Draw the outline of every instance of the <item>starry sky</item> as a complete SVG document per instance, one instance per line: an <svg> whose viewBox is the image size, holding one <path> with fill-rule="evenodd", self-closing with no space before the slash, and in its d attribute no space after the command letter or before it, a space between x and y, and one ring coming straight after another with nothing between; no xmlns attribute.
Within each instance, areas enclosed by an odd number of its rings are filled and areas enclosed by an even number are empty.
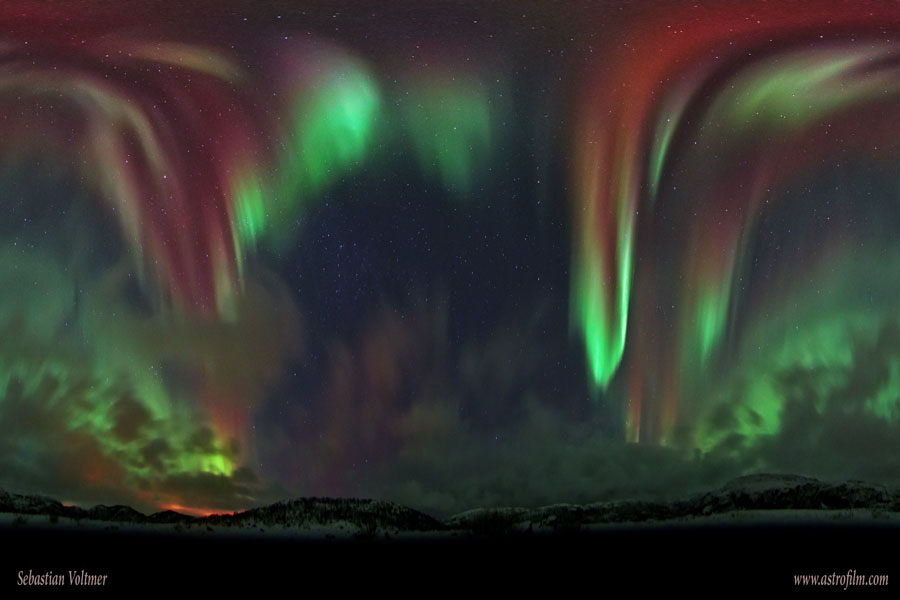
<svg viewBox="0 0 900 600"><path fill-rule="evenodd" d="M470 2L132 1L13 0L0 5L0 464L0 487L84 505L126 503L146 511L170 508L194 514L239 510L294 496L361 496L396 501L442 516L475 507L678 496L761 470L900 484L900 210L900 6L886 2L798 1Z"/></svg>

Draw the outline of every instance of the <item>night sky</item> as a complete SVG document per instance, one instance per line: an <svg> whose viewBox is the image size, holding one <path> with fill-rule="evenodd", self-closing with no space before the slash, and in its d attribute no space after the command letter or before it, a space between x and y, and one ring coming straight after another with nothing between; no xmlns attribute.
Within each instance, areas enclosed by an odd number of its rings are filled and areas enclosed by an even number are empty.
<svg viewBox="0 0 900 600"><path fill-rule="evenodd" d="M79 505L126 503L146 511L170 508L195 514L239 510L294 496L356 496L396 501L443 516L474 507L675 496L717 485L742 473L777 472L900 485L900 6L887 2L407 2L195 1L189 2L4 1L0 13L0 488L40 493Z"/></svg>

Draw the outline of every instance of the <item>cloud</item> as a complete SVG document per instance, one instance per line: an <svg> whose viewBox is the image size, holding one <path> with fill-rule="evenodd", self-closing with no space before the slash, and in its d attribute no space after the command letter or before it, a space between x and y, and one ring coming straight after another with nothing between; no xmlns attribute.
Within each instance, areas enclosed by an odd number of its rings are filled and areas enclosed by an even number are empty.
<svg viewBox="0 0 900 600"><path fill-rule="evenodd" d="M263 485L251 470L244 468L229 476L218 475L207 473L182 473L170 475L154 484L151 497L155 505L179 504L186 502L189 506L214 510L227 511L242 510L247 508L269 504L285 498L286 493L284 489L276 485Z"/></svg>
<svg viewBox="0 0 900 600"><path fill-rule="evenodd" d="M745 450L747 458L762 468L798 473L834 480L859 479L888 484L900 484L900 420L898 414L900 395L900 327L894 319L887 319L874 339L857 337L852 349L852 361L847 367L809 368L797 365L777 372L776 379L784 395L784 404L780 416L781 427L775 434L752 439Z"/></svg>
<svg viewBox="0 0 900 600"><path fill-rule="evenodd" d="M496 506L537 506L563 502L583 503L622 498L669 498L719 485L740 472L729 464L709 458L700 458L673 448L625 443L602 434L596 423L568 420L555 411L537 403L529 403L520 420L494 435L457 429L403 454L403 458L384 475L378 488L379 495L440 515L448 515L475 507Z"/></svg>
<svg viewBox="0 0 900 600"><path fill-rule="evenodd" d="M297 473L295 493L368 496L400 502L442 516L480 506L535 505L631 497L670 497L723 483L742 472L728 456L698 456L691 450L629 444L609 435L606 410L568 410L575 404L542 375L546 368L546 315L537 306L527 314L512 313L492 331L485 332L484 341L465 344L457 354L450 352L449 323L437 308L410 312L402 319L389 309L378 313L355 341L333 345L324 386L316 399L298 406L290 423L280 424L266 440L278 440L277 432L306 423L305 435L283 436L283 442L269 441L269 454L289 454Z"/></svg>
<svg viewBox="0 0 900 600"><path fill-rule="evenodd" d="M22 264L34 271L34 284L0 297L0 486L16 492L40 493L83 504L122 502L146 511L157 510L161 501L190 507L196 498L219 510L243 508L273 497L254 472L243 466L243 423L220 417L246 414L263 400L266 390L282 376L285 364L295 359L303 345L298 312L285 288L259 268L255 278L247 278L235 321L146 310L134 303L125 262L95 272L84 268L77 286L60 254L32 252ZM0 282L22 277L9 254L0 254ZM35 312L28 302L59 290L69 291L54 302L34 305L45 312ZM71 292L77 287L79 300L73 303Z"/></svg>

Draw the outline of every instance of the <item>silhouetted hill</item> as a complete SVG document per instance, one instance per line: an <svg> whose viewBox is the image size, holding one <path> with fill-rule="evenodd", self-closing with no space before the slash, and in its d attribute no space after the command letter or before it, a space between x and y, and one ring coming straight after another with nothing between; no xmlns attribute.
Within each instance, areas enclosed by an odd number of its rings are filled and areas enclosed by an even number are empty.
<svg viewBox="0 0 900 600"><path fill-rule="evenodd" d="M13 523L20 526L31 522L27 517L48 517L55 525L69 520L126 528L130 526L160 530L211 532L220 531L294 535L375 537L407 534L496 536L520 533L569 533L607 526L658 525L686 522L701 524L727 518L748 518L762 520L777 514L781 519L848 517L847 511L856 511L853 518L890 519L900 513L900 491L861 482L828 483L805 477L789 475L752 475L733 480L720 489L669 502L623 501L577 505L561 504L536 508L477 508L441 521L419 511L390 502L360 499L308 498L288 500L238 513L195 517L168 510L147 516L127 506L98 506L88 509L65 505L45 496L13 494L0 490L0 513L18 516Z"/></svg>

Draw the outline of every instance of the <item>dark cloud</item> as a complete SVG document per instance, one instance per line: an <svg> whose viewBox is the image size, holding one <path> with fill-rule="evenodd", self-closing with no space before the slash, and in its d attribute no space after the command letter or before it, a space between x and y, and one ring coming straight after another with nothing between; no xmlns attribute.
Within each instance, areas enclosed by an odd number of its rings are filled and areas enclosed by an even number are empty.
<svg viewBox="0 0 900 600"><path fill-rule="evenodd" d="M238 304L236 322L158 315L131 309L125 299L129 293L126 272L115 267L98 278L81 281L81 300L67 317L62 307L47 316L66 321L68 329L51 338L44 326L36 327L26 311L15 308L22 302L18 295L6 295L0 302L0 453L0 487L19 492L44 494L85 505L121 502L145 511L157 510L161 503L191 506L195 496L212 509L233 510L275 497L252 469L240 467L242 450L239 439L214 433L203 403L193 401L203 377L213 373L217 383L211 392L228 413L260 401L264 389L282 375L285 362L295 356L302 344L296 308L284 289L262 277L247 280L246 302ZM65 270L53 255L40 255L32 266L53 272ZM234 467L233 476L201 472L207 462L224 473ZM115 314L115 319L97 317Z"/></svg>
<svg viewBox="0 0 900 600"><path fill-rule="evenodd" d="M142 404L131 397L126 395L117 402L113 411L113 433L121 442L129 442L138 439L142 429L151 422L151 414Z"/></svg>
<svg viewBox="0 0 900 600"><path fill-rule="evenodd" d="M569 421L553 410L532 402L524 411L522 419L490 437L457 427L409 449L376 486L378 494L443 516L480 506L537 506L563 502L583 503L622 498L669 498L719 485L740 472L732 462L710 457L700 458L676 449L638 444L625 444L601 434L595 423Z"/></svg>
<svg viewBox="0 0 900 600"><path fill-rule="evenodd" d="M216 475L208 473L183 473L170 475L155 483L153 490L154 499L158 504L176 503L182 499L189 499L189 506L223 511L240 510L250 507L268 504L284 498L286 494L285 489L272 485L262 485L251 471L245 467L239 470L232 476Z"/></svg>
<svg viewBox="0 0 900 600"><path fill-rule="evenodd" d="M142 447L141 454L145 464L158 473L164 471L164 459L169 459L172 455L172 448L166 440L162 439L154 439Z"/></svg>
<svg viewBox="0 0 900 600"><path fill-rule="evenodd" d="M817 368L792 367L779 373L777 378L786 399L780 417L781 426L774 435L760 437L746 451L746 457L762 468L802 474L837 480L859 479L888 484L900 484L900 422L897 411L900 406L900 381L892 381L892 371L900 367L900 328L894 320L887 320L872 341L859 336L854 343L851 362L847 367ZM836 379L836 384L822 385ZM887 398L880 405L879 397Z"/></svg>
<svg viewBox="0 0 900 600"><path fill-rule="evenodd" d="M442 398L419 399L400 413L397 430L401 445L393 460L359 484L363 490L444 516L476 506L533 506L563 502L585 502L621 498L669 498L709 489L740 475L757 472L779 472L809 475L829 480L861 479L900 485L900 421L883 413L898 410L896 399L880 406L874 401L900 385L892 380L892 370L900 366L900 329L894 321L887 321L873 341L861 336L853 346L853 359L849 367L792 367L771 374L784 400L779 416L780 427L772 434L740 434L739 418L763 425L762 415L738 402L722 404L712 412L709 424L721 435L716 445L705 454L685 444L672 447L624 443L603 433L599 413L590 418L569 417L534 394L518 394L519 416L489 430L468 422L459 412L459 396L450 393ZM497 378L483 387L510 393L517 378L500 370ZM472 381L489 381L490 368L471 369ZM488 349L498 344L495 336Z"/></svg>

